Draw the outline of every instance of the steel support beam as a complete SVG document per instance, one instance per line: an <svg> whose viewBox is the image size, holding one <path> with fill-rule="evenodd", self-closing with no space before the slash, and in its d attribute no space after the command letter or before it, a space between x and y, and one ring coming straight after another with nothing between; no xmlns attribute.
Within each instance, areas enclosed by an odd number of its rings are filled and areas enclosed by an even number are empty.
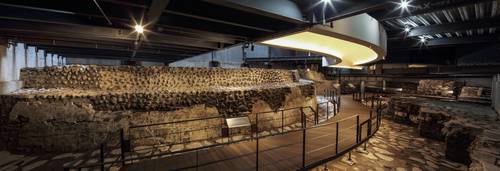
<svg viewBox="0 0 500 171"><path fill-rule="evenodd" d="M404 12L402 14L400 10L387 10L371 14L372 16L380 21L384 21L391 20L413 16L439 11L457 8L465 6L467 6L479 3L490 2L494 0L459 0L458 2L456 1L431 1L433 2L427 1L421 1L424 3L416 4L412 4L412 6L420 6L420 8L416 9L412 9L410 6L410 12Z"/></svg>
<svg viewBox="0 0 500 171"><path fill-rule="evenodd" d="M500 42L500 34L497 34L493 35L478 36L466 37L455 37L449 38L433 39L429 40L424 43L422 43L418 40L410 39L406 39L392 40L388 42L388 48L391 49L403 49L422 48L438 46L444 46L463 45L470 44L491 43L495 43Z"/></svg>
<svg viewBox="0 0 500 171"><path fill-rule="evenodd" d="M487 28L496 27L500 27L500 16L495 17L478 20L475 20L463 22L453 23L442 24L412 28L408 34L407 37L413 37L425 35L432 35L442 33L451 33L472 29Z"/></svg>

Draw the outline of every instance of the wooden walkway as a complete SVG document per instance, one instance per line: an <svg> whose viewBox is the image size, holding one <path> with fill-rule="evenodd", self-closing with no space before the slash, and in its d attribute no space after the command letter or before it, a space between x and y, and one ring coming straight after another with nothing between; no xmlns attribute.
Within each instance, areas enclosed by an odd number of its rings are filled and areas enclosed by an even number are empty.
<svg viewBox="0 0 500 171"><path fill-rule="evenodd" d="M255 140L251 140L212 148L204 150L189 152L163 158L149 160L127 165L120 170L149 170L153 171L158 170L219 170L217 171L228 170L232 171L239 170L256 170L256 154L257 144ZM259 170L295 170L302 167L303 131L296 131L279 135L262 138L259 139L259 158L258 160ZM369 118L370 109L362 105L358 102L353 101L351 96L342 96L341 111L333 118L326 122L339 122L338 152L350 147L356 143L356 117L351 117L359 113L360 117L360 124ZM305 165L336 155L336 124L330 124L330 125L312 128L306 130L305 147ZM363 138L366 138L366 128L363 128ZM199 165L199 167L189 168L194 165Z"/></svg>

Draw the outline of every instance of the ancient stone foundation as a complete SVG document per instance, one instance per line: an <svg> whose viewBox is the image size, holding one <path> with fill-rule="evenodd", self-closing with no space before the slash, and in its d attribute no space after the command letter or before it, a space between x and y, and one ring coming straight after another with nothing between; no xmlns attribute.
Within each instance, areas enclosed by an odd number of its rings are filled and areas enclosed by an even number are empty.
<svg viewBox="0 0 500 171"><path fill-rule="evenodd" d="M445 141L446 145L445 153L447 159L469 165L471 170L490 170L495 167L495 158L500 148L499 128L500 123L495 113L489 106L470 103L451 101L445 101L425 98L407 97L393 96L388 99L388 106L383 111L384 115L397 121L417 126L421 136L438 140Z"/></svg>
<svg viewBox="0 0 500 171"><path fill-rule="evenodd" d="M247 69L147 67L118 66L64 66L21 70L21 76L25 88L10 94L0 96L0 145L10 150L59 152L80 151L92 149L104 142L118 142L118 131L123 128L127 136L138 145L167 143L168 144L182 143L221 137L222 130L225 125L225 118L247 116L254 122L254 113L303 106L316 106L315 90L312 82L298 80L292 72L285 70ZM210 119L129 130L130 126L177 121L213 117ZM290 125L300 122L300 116L294 111L290 111L284 124ZM274 123L263 123L262 128L272 128Z"/></svg>

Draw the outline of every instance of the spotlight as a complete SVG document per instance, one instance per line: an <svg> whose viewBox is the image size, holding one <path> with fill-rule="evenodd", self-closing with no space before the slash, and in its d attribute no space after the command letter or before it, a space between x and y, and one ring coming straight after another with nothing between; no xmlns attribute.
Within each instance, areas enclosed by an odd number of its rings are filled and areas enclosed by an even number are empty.
<svg viewBox="0 0 500 171"><path fill-rule="evenodd" d="M320 0L324 3L330 3L332 1L330 0Z"/></svg>
<svg viewBox="0 0 500 171"><path fill-rule="evenodd" d="M427 41L423 36L420 40L421 43L425 43Z"/></svg>
<svg viewBox="0 0 500 171"><path fill-rule="evenodd" d="M405 32L409 32L411 29L409 27L405 27L404 30Z"/></svg>
<svg viewBox="0 0 500 171"><path fill-rule="evenodd" d="M401 0L400 5L401 8L406 9L408 8L409 4L410 3L406 0Z"/></svg>
<svg viewBox="0 0 500 171"><path fill-rule="evenodd" d="M140 25L135 25L135 27L134 27L136 32L141 33L141 35L144 31L144 27Z"/></svg>

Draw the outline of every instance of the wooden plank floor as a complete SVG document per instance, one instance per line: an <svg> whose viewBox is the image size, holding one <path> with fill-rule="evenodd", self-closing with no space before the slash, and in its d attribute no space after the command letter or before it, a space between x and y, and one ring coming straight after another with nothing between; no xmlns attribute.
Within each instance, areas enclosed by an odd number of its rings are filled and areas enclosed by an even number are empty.
<svg viewBox="0 0 500 171"><path fill-rule="evenodd" d="M175 170L198 164L202 165L198 168L190 168L186 170L228 170L232 171L237 170L255 170L256 166L256 141L246 141L237 143L213 148L196 152L185 153L164 158L143 161L122 167L121 170L149 170L153 171L160 170ZM290 132L283 135L278 135L259 139L259 170L294 170L302 167L302 131ZM319 127L307 130L306 137L306 164L310 163L335 155L336 124L332 124L327 126ZM358 102L353 101L351 96L342 96L341 112L327 122L335 122L360 113L360 123L367 120L369 116L370 109L362 105ZM338 152L355 144L356 126L356 119L352 118L339 123L339 143ZM362 132L366 137L366 127ZM223 162L216 162L223 159Z"/></svg>

